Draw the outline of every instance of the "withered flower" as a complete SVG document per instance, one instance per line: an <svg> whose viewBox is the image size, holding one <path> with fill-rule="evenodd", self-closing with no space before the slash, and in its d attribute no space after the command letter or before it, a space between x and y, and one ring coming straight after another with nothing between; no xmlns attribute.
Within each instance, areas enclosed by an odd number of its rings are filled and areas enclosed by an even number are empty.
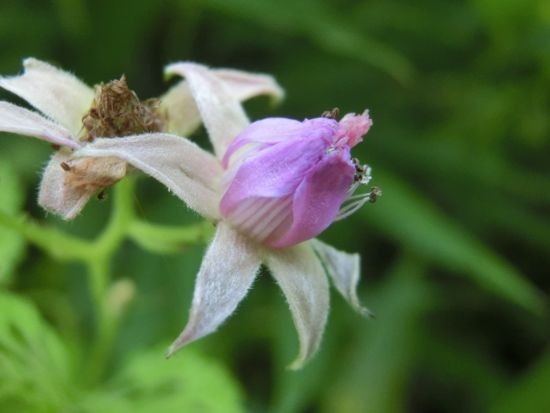
<svg viewBox="0 0 550 413"><path fill-rule="evenodd" d="M0 77L0 86L25 100L42 114L20 107L8 102L0 101L0 131L35 137L52 143L57 150L51 158L43 174L39 192L39 204L46 209L67 219L72 219L79 213L92 195L115 183L128 173L128 163L116 157L100 158L74 158L73 151L87 146L99 137L113 139L135 134L165 132L186 135L200 125L200 116L194 103L188 86L182 81L159 99L141 101L134 91L128 88L125 78L96 86L95 91L71 74L39 60L28 57L23 63L25 71L22 75L10 77ZM213 72L237 100L243 100L263 93L279 98L283 92L270 76L223 69Z"/></svg>

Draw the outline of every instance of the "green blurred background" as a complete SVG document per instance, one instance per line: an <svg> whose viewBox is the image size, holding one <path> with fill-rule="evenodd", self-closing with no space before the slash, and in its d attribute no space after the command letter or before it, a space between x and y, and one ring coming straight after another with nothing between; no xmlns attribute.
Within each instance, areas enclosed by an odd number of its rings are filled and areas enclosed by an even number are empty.
<svg viewBox="0 0 550 413"><path fill-rule="evenodd" d="M129 278L137 291L117 335L109 370L95 387L79 386L75 359L85 358L92 316L82 266L62 264L8 232L0 233L1 284L6 296L0 300L0 334L28 336L29 348L17 349L0 338L0 411L27 412L210 412L550 412L550 369L548 299L550 288L550 2L543 0L400 0L342 1L167 0L163 1L3 0L0 5L0 74L18 74L23 57L36 56L73 72L90 85L126 74L130 85L143 98L158 96L170 86L162 80L163 65L182 59L273 74L287 92L286 101L273 108L265 98L245 104L252 120L267 116L312 117L338 105L344 113L369 108L375 125L355 155L373 166L374 183L384 190L382 199L332 227L321 238L341 249L361 252L363 265L360 296L378 318L364 321L333 293L329 323L320 353L299 373L284 369L297 351L297 340L283 296L268 274L263 274L235 315L217 333L184 349L181 355L165 363L162 350L185 324L194 280L205 246L192 246L176 254L155 255L128 241L117 254L113 267L115 278ZM52 149L36 140L4 135L0 138L0 208L90 238L107 222L110 200L91 202L80 217L69 224L47 215L35 204L39 176ZM153 179L140 179L137 196L139 215L150 222L181 225L199 220ZM2 91L0 99L21 102ZM205 144L203 130L196 137Z"/></svg>

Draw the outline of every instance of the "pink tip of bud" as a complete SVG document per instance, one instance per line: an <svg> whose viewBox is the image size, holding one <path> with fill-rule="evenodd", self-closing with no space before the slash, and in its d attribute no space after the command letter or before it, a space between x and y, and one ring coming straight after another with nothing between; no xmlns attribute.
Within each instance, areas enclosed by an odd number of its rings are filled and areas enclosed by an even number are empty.
<svg viewBox="0 0 550 413"><path fill-rule="evenodd" d="M357 144L362 141L362 137L368 132L373 123L370 117L367 109L360 116L353 113L346 114L339 122L339 127L337 133L337 143L346 144L350 147L354 147Z"/></svg>

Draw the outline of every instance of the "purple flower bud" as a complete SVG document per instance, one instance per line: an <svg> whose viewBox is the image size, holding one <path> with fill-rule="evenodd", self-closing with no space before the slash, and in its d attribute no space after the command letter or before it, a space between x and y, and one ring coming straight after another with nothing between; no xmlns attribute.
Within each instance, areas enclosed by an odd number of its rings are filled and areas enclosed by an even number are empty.
<svg viewBox="0 0 550 413"><path fill-rule="evenodd" d="M350 157L350 149L360 142L372 124L367 111L361 115L349 114L339 121L329 118L315 118L301 122L284 118L270 118L255 122L238 135L229 147L223 159L224 174L223 185L225 190L220 205L220 212L227 221L241 232L270 247L279 248L291 246L315 237L330 225L337 217L343 202L349 197L356 187L353 182L357 179L358 166Z"/></svg>

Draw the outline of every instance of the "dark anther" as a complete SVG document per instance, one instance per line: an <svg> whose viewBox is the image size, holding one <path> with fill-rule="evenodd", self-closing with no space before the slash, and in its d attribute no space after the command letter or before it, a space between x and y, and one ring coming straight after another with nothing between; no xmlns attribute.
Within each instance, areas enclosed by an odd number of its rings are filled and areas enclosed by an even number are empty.
<svg viewBox="0 0 550 413"><path fill-rule="evenodd" d="M69 171L71 170L71 166L66 162L61 162L60 164L61 168L65 171Z"/></svg>
<svg viewBox="0 0 550 413"><path fill-rule="evenodd" d="M358 182L362 180L365 174L366 170L364 166L362 166L357 158L352 158L352 162L355 168L354 181L354 182Z"/></svg>
<svg viewBox="0 0 550 413"><path fill-rule="evenodd" d="M380 196L382 195L382 191L378 186L374 186L370 191L369 200L370 203L375 203Z"/></svg>
<svg viewBox="0 0 550 413"><path fill-rule="evenodd" d="M62 147L61 146L56 144L52 144L51 147L55 150L57 151L58 150Z"/></svg>
<svg viewBox="0 0 550 413"><path fill-rule="evenodd" d="M322 113L321 117L332 119L337 119L339 116L340 112L339 108L336 107L331 110L325 111Z"/></svg>

